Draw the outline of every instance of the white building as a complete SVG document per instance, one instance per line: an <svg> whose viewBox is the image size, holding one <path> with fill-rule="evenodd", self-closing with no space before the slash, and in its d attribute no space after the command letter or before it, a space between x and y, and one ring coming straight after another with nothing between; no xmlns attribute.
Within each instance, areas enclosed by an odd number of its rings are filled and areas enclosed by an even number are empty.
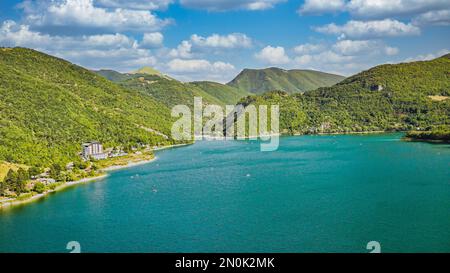
<svg viewBox="0 0 450 273"><path fill-rule="evenodd" d="M103 147L101 143L96 141L92 141L94 142L83 143L82 146L82 155L84 159L94 158L94 159L98 160L107 158L107 154L103 152Z"/></svg>

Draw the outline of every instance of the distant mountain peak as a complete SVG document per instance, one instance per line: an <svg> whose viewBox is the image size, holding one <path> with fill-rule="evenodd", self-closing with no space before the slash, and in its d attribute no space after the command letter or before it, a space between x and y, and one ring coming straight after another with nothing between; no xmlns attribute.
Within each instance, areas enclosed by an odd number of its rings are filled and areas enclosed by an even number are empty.
<svg viewBox="0 0 450 273"><path fill-rule="evenodd" d="M137 70L131 72L128 74L142 74L154 76L159 76L159 77L171 80L173 79L168 76L153 68L148 66L145 66Z"/></svg>
<svg viewBox="0 0 450 273"><path fill-rule="evenodd" d="M300 93L318 88L331 86L343 80L344 77L337 75L311 70L301 70L297 69L293 70L288 70L276 67L270 67L263 69L246 69L242 70L237 77L227 84L233 87L253 93L259 94L275 90L281 90L290 93Z"/></svg>

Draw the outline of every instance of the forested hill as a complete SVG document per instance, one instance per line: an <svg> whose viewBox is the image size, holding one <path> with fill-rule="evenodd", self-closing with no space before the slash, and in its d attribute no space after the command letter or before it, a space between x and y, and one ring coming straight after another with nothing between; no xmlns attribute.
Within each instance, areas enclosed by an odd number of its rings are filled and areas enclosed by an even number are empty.
<svg viewBox="0 0 450 273"><path fill-rule="evenodd" d="M0 48L0 160L17 163L22 163L32 166L47 166L52 163L65 163L79 159L81 143L92 140L99 140L106 146L145 144L155 145L172 142L157 134L151 133L149 128L170 136L171 120L169 109L149 96L130 90L125 89L90 71L65 61L33 50L21 48Z"/></svg>
<svg viewBox="0 0 450 273"><path fill-rule="evenodd" d="M234 79L227 85L256 94L261 94L268 91L279 90L289 93L299 93L323 87L331 86L343 80L345 77L341 76L317 71L307 70L286 70L278 68L269 68L265 69L245 69Z"/></svg>
<svg viewBox="0 0 450 273"><path fill-rule="evenodd" d="M429 129L435 126L450 124L450 54L430 61L423 61L397 64L381 65L348 78L332 87L322 88L302 94L290 95L284 92L273 92L260 96L254 96L246 99L246 103L263 104L280 104L281 112L281 126L285 133L317 133L350 132L387 130L406 130L417 129L422 130Z"/></svg>
<svg viewBox="0 0 450 273"><path fill-rule="evenodd" d="M194 86L215 97L225 104L229 105L233 105L237 103L240 99L247 96L252 94L246 91L238 89L230 86L214 82L206 81L198 81L194 82L188 83L193 86Z"/></svg>
<svg viewBox="0 0 450 273"><path fill-rule="evenodd" d="M150 96L169 107L180 104L192 106L195 97L202 97L204 103L209 104L224 105L237 103L240 99L248 95L248 92L215 82L209 82L205 81L201 82L184 83L171 78L154 69L148 67L144 67L132 73L122 74L118 72L110 70L100 70L95 72L112 81L117 83L125 88L137 91Z"/></svg>

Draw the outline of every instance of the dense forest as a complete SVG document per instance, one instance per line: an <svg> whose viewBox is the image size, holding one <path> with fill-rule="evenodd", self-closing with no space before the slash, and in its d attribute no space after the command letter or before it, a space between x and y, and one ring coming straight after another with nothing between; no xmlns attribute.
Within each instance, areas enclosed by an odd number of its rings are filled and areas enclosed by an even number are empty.
<svg viewBox="0 0 450 273"><path fill-rule="evenodd" d="M24 164L30 166L49 166L55 163L62 165L79 159L81 143L92 140L97 140L103 143L105 147L170 144L174 142L144 128L148 128L169 135L172 122L169 109L151 97L122 87L92 72L63 60L33 50L22 48L0 48L0 161Z"/></svg>
<svg viewBox="0 0 450 273"><path fill-rule="evenodd" d="M345 80L331 87L325 87L299 94L290 95L282 91L269 92L260 96L252 96L244 98L240 103L249 104L280 104L280 128L287 134L303 134L349 132L379 131L394 130L426 130L439 125L450 124L450 92L450 54L430 61L424 61L391 65L382 65L360 73Z"/></svg>

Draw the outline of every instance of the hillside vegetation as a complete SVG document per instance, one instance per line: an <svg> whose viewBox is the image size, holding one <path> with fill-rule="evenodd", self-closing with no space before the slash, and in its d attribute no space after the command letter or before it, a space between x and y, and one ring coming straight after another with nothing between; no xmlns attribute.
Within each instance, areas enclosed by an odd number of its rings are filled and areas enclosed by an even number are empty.
<svg viewBox="0 0 450 273"><path fill-rule="evenodd" d="M247 104L280 104L280 125L284 133L294 134L352 132L398 130L423 130L437 125L450 124L450 100L434 100L434 96L446 97L450 95L450 54L434 60L390 65L382 65L363 72L349 78L331 87L321 88L301 94L290 95L285 92L270 92L261 96L253 96L241 101Z"/></svg>
<svg viewBox="0 0 450 273"><path fill-rule="evenodd" d="M214 104L219 105L236 104L236 102L250 93L222 84L213 82L200 82L184 83L176 80L164 75L158 71L147 67L145 67L132 73L124 74L115 71L105 70L95 71L100 75L108 79L117 83L127 89L134 90L150 96L161 103L171 108L175 105L181 104L191 106L193 105L194 97L202 97L204 104Z"/></svg>
<svg viewBox="0 0 450 273"><path fill-rule="evenodd" d="M283 91L290 94L295 93L301 93L307 91L316 89L320 87L324 87L331 86L343 80L346 77L317 71L307 70L286 70L278 68L268 68L266 69L244 69L237 77L227 84L227 85L256 94L261 94L269 91L278 90Z"/></svg>
<svg viewBox="0 0 450 273"><path fill-rule="evenodd" d="M448 126L439 126L426 131L411 131L406 134L405 137L407 140L418 141L439 142L443 142L450 143L450 125L446 125Z"/></svg>
<svg viewBox="0 0 450 273"><path fill-rule="evenodd" d="M193 82L189 83L189 84L198 88L220 100L223 104L230 105L234 105L242 98L246 96L250 95L250 93L244 90L242 90L226 85L214 82L204 81L197 82Z"/></svg>
<svg viewBox="0 0 450 273"><path fill-rule="evenodd" d="M80 144L92 140L98 140L107 147L137 145L155 145L173 142L143 128L148 128L170 135L171 119L169 109L151 97L134 91L125 89L90 71L60 59L30 49L18 48L0 48L0 160L34 166L48 166L53 163L62 164L72 161L79 160Z"/></svg>

